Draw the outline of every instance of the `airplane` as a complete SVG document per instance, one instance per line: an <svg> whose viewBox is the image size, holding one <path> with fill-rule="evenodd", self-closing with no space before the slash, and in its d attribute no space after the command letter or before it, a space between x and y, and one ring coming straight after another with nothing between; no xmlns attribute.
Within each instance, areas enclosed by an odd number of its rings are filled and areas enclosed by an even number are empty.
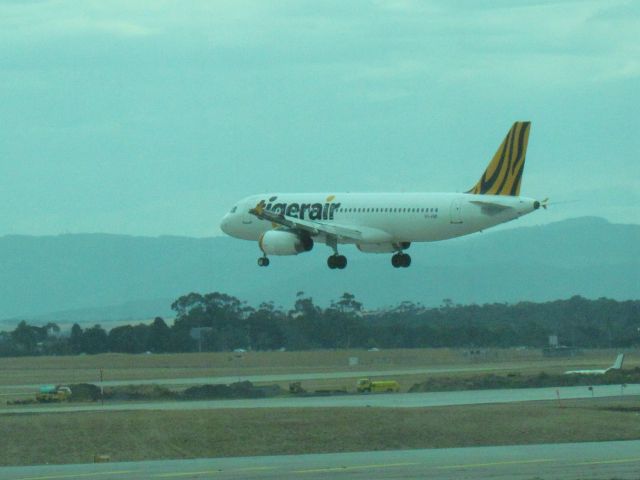
<svg viewBox="0 0 640 480"><path fill-rule="evenodd" d="M547 205L546 201L520 196L520 189L531 122L518 120L512 126L478 182L465 193L273 193L248 196L236 203L221 221L220 227L223 232L233 237L257 242L262 254L258 261L258 266L265 267L270 263L269 256L295 255L312 250L315 243L324 243L334 251L326 260L330 269L345 269L348 259L338 251L338 245L353 244L363 253L390 253L392 266L396 268L410 267L411 257L405 251L415 242L439 241L470 234L516 219Z"/></svg>
<svg viewBox="0 0 640 480"><path fill-rule="evenodd" d="M563 372L566 374L573 374L594 375L601 375L606 373L612 370L620 370L622 367L624 359L624 354L622 353L617 356L617 357L613 365L606 369L584 370L576 370Z"/></svg>

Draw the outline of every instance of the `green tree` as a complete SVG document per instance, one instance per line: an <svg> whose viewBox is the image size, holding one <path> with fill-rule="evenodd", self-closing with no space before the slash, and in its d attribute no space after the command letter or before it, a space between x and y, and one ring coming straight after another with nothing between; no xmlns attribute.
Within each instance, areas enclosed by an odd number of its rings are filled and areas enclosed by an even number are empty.
<svg viewBox="0 0 640 480"><path fill-rule="evenodd" d="M168 327L163 318L159 317L156 317L150 326L148 335L147 350L157 353L170 351L171 339L171 329Z"/></svg>
<svg viewBox="0 0 640 480"><path fill-rule="evenodd" d="M17 351L24 355L30 355L35 353L38 341L38 333L34 328L30 326L23 320L18 325L15 330L11 333L11 339Z"/></svg>
<svg viewBox="0 0 640 480"><path fill-rule="evenodd" d="M247 326L248 346L254 350L274 350L282 347L286 344L282 328L284 321L284 314L275 308L273 303L262 303L257 310L251 312L247 319Z"/></svg>
<svg viewBox="0 0 640 480"><path fill-rule="evenodd" d="M83 334L83 351L89 354L103 353L108 351L108 338L106 332L99 324L85 330Z"/></svg>
<svg viewBox="0 0 640 480"><path fill-rule="evenodd" d="M74 354L78 354L84 352L84 339L83 341L84 334L83 330L78 323L74 323L71 329L70 340L69 339L71 352Z"/></svg>

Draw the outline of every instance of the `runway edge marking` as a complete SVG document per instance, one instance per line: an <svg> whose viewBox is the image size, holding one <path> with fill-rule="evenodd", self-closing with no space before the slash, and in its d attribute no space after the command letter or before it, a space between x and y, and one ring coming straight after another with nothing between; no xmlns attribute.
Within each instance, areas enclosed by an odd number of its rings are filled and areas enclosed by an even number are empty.
<svg viewBox="0 0 640 480"><path fill-rule="evenodd" d="M116 470L118 471L98 472L91 472L68 474L49 475L33 477L22 477L15 480L57 480L75 478L92 477L110 475L122 475L132 473L137 473L139 470Z"/></svg>
<svg viewBox="0 0 640 480"><path fill-rule="evenodd" d="M582 462L578 463L570 464L570 466L585 466L589 465L608 464L632 463L636 462L640 462L640 458L630 458L626 459L606 460L596 461Z"/></svg>
<svg viewBox="0 0 640 480"><path fill-rule="evenodd" d="M470 468L475 468L496 466L509 465L529 464L542 463L548 463L558 461L555 459L535 459L533 460L519 460L507 461L484 463L464 464L441 466L432 467L432 468L444 470L445 469Z"/></svg>
<svg viewBox="0 0 640 480"><path fill-rule="evenodd" d="M358 465L350 466L317 468L313 469L297 470L293 471L293 473L315 473L335 471L342 471L360 469L390 468L394 467L407 466L411 466L420 465L420 462L402 462L404 463L382 464Z"/></svg>

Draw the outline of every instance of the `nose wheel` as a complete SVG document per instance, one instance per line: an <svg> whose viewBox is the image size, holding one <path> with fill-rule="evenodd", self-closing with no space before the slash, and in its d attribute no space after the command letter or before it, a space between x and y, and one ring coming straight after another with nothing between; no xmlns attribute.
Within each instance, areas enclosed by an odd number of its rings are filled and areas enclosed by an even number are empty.
<svg viewBox="0 0 640 480"><path fill-rule="evenodd" d="M270 262L269 258L265 256L264 257L260 257L257 262L259 267L265 267L269 266Z"/></svg>
<svg viewBox="0 0 640 480"><path fill-rule="evenodd" d="M392 255L391 262L394 268L408 268L411 264L411 258L408 254L401 252Z"/></svg>
<svg viewBox="0 0 640 480"><path fill-rule="evenodd" d="M330 269L344 269L347 265L347 258L343 255L334 254L334 255L329 256L327 260L327 264Z"/></svg>

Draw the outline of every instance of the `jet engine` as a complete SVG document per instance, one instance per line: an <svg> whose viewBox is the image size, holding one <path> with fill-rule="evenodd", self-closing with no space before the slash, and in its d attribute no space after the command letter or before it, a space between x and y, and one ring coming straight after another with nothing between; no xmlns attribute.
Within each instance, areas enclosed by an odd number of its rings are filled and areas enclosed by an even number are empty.
<svg viewBox="0 0 640 480"><path fill-rule="evenodd" d="M361 251L367 253L391 253L400 251L408 249L410 246L410 242L389 242L387 243L377 243L357 244L357 248Z"/></svg>
<svg viewBox="0 0 640 480"><path fill-rule="evenodd" d="M269 230L262 235L259 240L259 247L265 255L296 255L302 252L309 251L313 248L314 243L310 236L283 230Z"/></svg>

